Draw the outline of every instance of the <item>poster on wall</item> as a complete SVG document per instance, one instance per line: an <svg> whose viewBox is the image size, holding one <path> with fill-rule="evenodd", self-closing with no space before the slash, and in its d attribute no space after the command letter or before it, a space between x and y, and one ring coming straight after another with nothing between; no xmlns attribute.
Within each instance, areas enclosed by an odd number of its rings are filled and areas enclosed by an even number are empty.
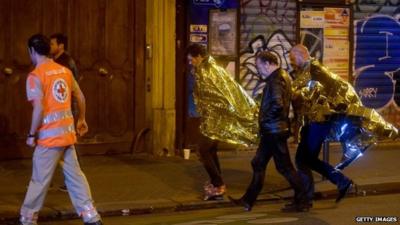
<svg viewBox="0 0 400 225"><path fill-rule="evenodd" d="M324 8L324 27L327 28L331 27L335 28L339 28L348 29L349 27L350 13L350 9L348 8Z"/></svg>
<svg viewBox="0 0 400 225"><path fill-rule="evenodd" d="M323 37L324 19L325 19L324 15L324 11L319 9L313 9L307 8L307 9L300 11L300 43L308 47L311 56L322 62L323 50Z"/></svg>
<svg viewBox="0 0 400 225"><path fill-rule="evenodd" d="M346 39L337 39L333 38L325 37L324 44L324 51L323 64L333 71L338 75L346 80L348 79L349 61L349 41Z"/></svg>
<svg viewBox="0 0 400 225"><path fill-rule="evenodd" d="M328 67L338 75L344 79L348 80L349 62L349 32L350 8L324 8L324 47L323 64Z"/></svg>
<svg viewBox="0 0 400 225"><path fill-rule="evenodd" d="M209 50L211 55L218 56L237 56L237 9L231 9L223 11L216 9L214 10L210 10L209 14L210 18L209 27Z"/></svg>
<svg viewBox="0 0 400 225"><path fill-rule="evenodd" d="M350 62L349 57L350 45L349 41L350 17L350 8L311 7L306 7L300 11L300 43L308 47L311 56L319 60L330 69L345 80L349 80L349 64Z"/></svg>
<svg viewBox="0 0 400 225"><path fill-rule="evenodd" d="M301 11L300 14L300 19L301 17L300 24L300 28L324 28L324 11Z"/></svg>

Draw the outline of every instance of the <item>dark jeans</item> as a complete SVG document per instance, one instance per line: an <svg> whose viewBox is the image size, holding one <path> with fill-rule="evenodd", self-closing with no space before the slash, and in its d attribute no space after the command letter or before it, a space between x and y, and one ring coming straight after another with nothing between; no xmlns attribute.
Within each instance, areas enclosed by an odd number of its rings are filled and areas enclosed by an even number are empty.
<svg viewBox="0 0 400 225"><path fill-rule="evenodd" d="M296 163L298 171L302 179L305 186L308 200L312 202L314 191L314 183L313 176L311 170L313 170L325 177L331 182L336 185L340 189L344 188L351 180L345 176L340 172L335 170L333 166L328 163L323 161L319 159L319 156L323 142L329 134L332 123L326 122L324 123L311 123L303 127L301 131L301 137L300 142L297 149L296 158Z"/></svg>
<svg viewBox="0 0 400 225"><path fill-rule="evenodd" d="M264 183L265 175L265 171L268 163L272 157L273 157L277 171L284 176L294 190L295 192L295 203L303 203L305 199L304 186L303 188L302 182L295 169L291 161L288 149L287 142L288 134L262 134L259 146L255 156L251 162L253 170L253 175L252 180L246 192L242 198L247 204L253 205L262 189Z"/></svg>
<svg viewBox="0 0 400 225"><path fill-rule="evenodd" d="M199 149L200 159L210 178L210 182L216 187L218 187L224 185L224 183L222 177L221 170L219 160L217 154L217 146L218 142L211 139L202 135L201 134L201 139L199 145Z"/></svg>

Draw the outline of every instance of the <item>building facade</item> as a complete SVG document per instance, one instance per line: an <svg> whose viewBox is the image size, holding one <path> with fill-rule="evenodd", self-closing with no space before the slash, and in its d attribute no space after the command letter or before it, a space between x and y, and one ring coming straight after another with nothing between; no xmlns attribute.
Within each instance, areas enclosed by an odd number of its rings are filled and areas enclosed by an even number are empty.
<svg viewBox="0 0 400 225"><path fill-rule="evenodd" d="M256 97L262 88L258 83L254 63L254 56L259 49L270 49L278 53L283 66L289 70L287 53L294 44L303 43L312 49L312 53L334 67L342 68L337 73L347 70L346 79L352 82L365 105L377 109L389 121L399 127L400 85L399 59L400 51L400 0L353 0L349 1L279 0L151 0L142 1L120 0L38 0L34 1L4 0L0 2L0 122L0 159L29 157L33 152L24 145L31 117L31 106L25 100L25 79L32 67L26 47L26 41L34 33L52 34L58 32L66 34L69 39L68 51L76 61L80 73L78 81L87 99L87 121L89 125L89 134L79 140L78 148L79 154L146 153L161 156L179 155L184 147L195 148L196 138L190 136L198 119L191 96L191 91L193 84L185 53L186 46L192 42L206 44L219 61L252 96ZM341 49L330 50L332 38L338 38L340 43ZM312 24L302 21L302 18L317 18ZM336 25L346 27L342 30L333 29ZM334 26L327 26L327 20L333 21ZM324 18L324 24L318 18Z"/></svg>

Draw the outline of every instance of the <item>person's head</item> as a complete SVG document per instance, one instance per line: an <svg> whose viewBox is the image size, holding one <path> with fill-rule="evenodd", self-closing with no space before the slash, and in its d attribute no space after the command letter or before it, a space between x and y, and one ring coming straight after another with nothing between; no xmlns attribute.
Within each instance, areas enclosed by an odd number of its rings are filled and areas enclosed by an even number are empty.
<svg viewBox="0 0 400 225"><path fill-rule="evenodd" d="M193 43L195 44L190 44L187 49L187 58L190 63L195 67L199 66L206 57L207 57L208 53L206 47L203 45L199 45L201 44Z"/></svg>
<svg viewBox="0 0 400 225"><path fill-rule="evenodd" d="M295 70L297 70L303 68L305 64L309 61L310 57L310 55L307 48L303 45L299 44L297 45L296 45L290 50L290 54L289 55L291 67Z"/></svg>
<svg viewBox="0 0 400 225"><path fill-rule="evenodd" d="M62 53L67 50L68 44L68 40L66 35L59 33L57 33L50 36L50 44L51 48L50 53L54 56Z"/></svg>
<svg viewBox="0 0 400 225"><path fill-rule="evenodd" d="M50 51L50 43L49 39L45 36L41 34L35 34L28 39L28 48L29 54L33 64L36 65L38 61L39 58L48 56Z"/></svg>
<svg viewBox="0 0 400 225"><path fill-rule="evenodd" d="M268 51L262 51L258 53L256 57L256 67L261 77L265 78L267 77L278 68L279 68L279 63L278 59L276 55Z"/></svg>

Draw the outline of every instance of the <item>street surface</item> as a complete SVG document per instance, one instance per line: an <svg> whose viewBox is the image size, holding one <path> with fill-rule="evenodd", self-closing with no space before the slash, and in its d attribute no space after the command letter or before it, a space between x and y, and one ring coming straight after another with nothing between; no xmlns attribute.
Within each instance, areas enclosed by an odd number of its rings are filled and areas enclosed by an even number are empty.
<svg viewBox="0 0 400 225"><path fill-rule="evenodd" d="M109 217L104 218L104 225L235 225L258 224L307 225L339 225L362 224L400 224L400 194L388 194L388 195L362 196L358 197L346 198L337 206L332 199L317 201L314 204L314 208L308 213L281 213L279 209L283 206L283 202L275 203L264 203L254 207L252 212L243 212L241 208L237 207L218 209L201 210L182 212L163 214L152 214L141 216ZM83 223L79 220L65 220L63 221L58 221L41 223L41 225L80 225ZM359 220L367 220L370 216L375 220L377 216L386 216L382 219L391 220L394 222L356 222L357 216Z"/></svg>

